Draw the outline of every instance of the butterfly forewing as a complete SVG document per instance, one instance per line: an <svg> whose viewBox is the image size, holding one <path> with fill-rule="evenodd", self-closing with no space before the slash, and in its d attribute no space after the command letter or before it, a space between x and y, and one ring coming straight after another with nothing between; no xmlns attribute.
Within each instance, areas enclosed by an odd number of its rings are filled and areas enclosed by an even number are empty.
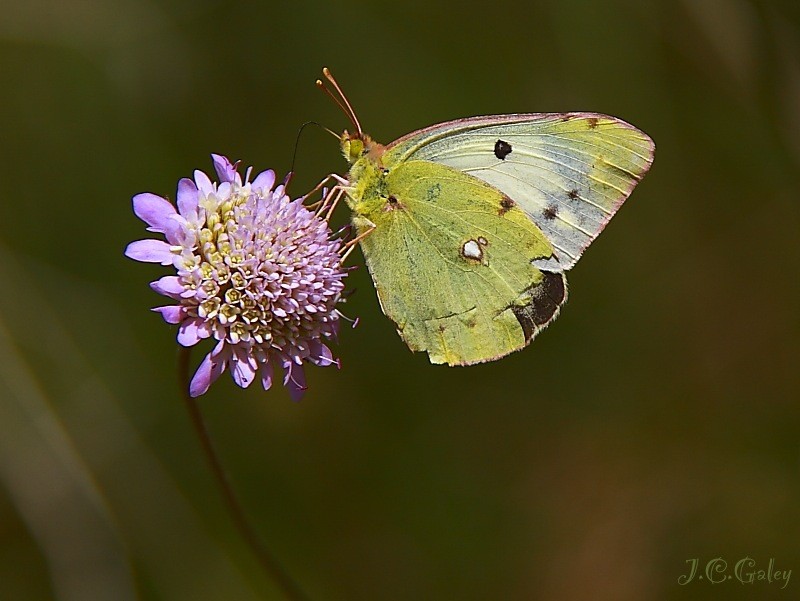
<svg viewBox="0 0 800 601"><path fill-rule="evenodd" d="M652 140L644 133L621 120L601 114L585 113L527 114L478 117L445 123L412 133L389 145L385 158L389 163L411 160L427 160L452 167L490 184L515 201L552 243L558 262L552 261L549 268L566 270L572 267L583 251L597 236L652 164L654 146Z"/></svg>
<svg viewBox="0 0 800 601"><path fill-rule="evenodd" d="M393 320L410 349L426 351L433 363L464 365L496 359L524 346L555 317L567 294L563 273L546 273L537 268L534 261L552 256L553 248L544 235L513 202L495 188L450 167L426 161L383 162L388 174L377 172L379 193L353 197L354 220L360 231L375 228L360 242L385 314Z"/></svg>

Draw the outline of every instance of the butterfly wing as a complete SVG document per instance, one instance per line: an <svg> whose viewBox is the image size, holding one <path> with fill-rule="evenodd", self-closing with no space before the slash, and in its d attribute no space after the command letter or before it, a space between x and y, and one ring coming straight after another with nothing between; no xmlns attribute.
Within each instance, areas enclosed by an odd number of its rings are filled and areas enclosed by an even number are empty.
<svg viewBox="0 0 800 601"><path fill-rule="evenodd" d="M565 274L543 272L533 265L536 260L552 256L553 247L531 220L507 197L493 187L456 169L428 161L383 162L386 172L381 169L362 177L350 200L354 222L360 233L372 230L360 243L384 312L394 323L411 350L427 352L432 363L466 365L497 359L524 346L555 317L566 298Z"/></svg>
<svg viewBox="0 0 800 601"><path fill-rule="evenodd" d="M654 151L653 141L641 131L619 119L595 113L565 113L561 114L524 114L476 117L443 123L409 134L389 145L383 160L390 162L426 160L449 166L483 180L514 200L544 233L553 245L557 261L539 263L552 270L570 270L585 249L599 234L652 164Z"/></svg>

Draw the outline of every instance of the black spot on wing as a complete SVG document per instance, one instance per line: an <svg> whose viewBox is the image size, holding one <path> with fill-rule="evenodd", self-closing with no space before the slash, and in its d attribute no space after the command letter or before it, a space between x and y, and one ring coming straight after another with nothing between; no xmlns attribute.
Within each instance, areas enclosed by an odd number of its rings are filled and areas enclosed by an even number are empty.
<svg viewBox="0 0 800 601"><path fill-rule="evenodd" d="M499 215L503 215L510 210L515 206L515 202L510 198L505 196L501 199L500 206Z"/></svg>
<svg viewBox="0 0 800 601"><path fill-rule="evenodd" d="M494 154L498 159L503 160L512 152L512 146L507 142L498 138L494 146Z"/></svg>
<svg viewBox="0 0 800 601"><path fill-rule="evenodd" d="M523 306L512 306L511 308L514 314L523 330L526 341L530 340L540 328L553 319L566 298L566 292L565 277L563 273L542 272L545 279L533 286L528 290L530 297L529 303Z"/></svg>
<svg viewBox="0 0 800 601"><path fill-rule="evenodd" d="M389 212L394 211L400 209L405 209L404 205L401 203L397 197L393 195L389 195L383 208L383 212Z"/></svg>
<svg viewBox="0 0 800 601"><path fill-rule="evenodd" d="M546 206L543 212L543 217L547 220L554 220L558 213L558 206L554 204Z"/></svg>
<svg viewBox="0 0 800 601"><path fill-rule="evenodd" d="M573 189L568 193L568 197L571 199L575 199L579 198L579 193L577 189Z"/></svg>

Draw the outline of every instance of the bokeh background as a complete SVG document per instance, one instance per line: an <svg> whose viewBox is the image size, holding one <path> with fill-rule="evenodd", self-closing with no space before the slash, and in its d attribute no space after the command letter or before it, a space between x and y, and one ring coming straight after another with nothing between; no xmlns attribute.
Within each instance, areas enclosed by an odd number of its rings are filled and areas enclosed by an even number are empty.
<svg viewBox="0 0 800 601"><path fill-rule="evenodd" d="M289 169L299 125L312 119L340 131L346 119L313 85L323 64L334 69L369 133L384 143L422 126L462 116L508 112L590 110L621 116L649 133L658 144L654 168L570 276L571 299L558 321L529 348L496 363L468 368L431 367L424 356L410 353L381 313L365 268L352 274L346 312L362 322L341 335L342 370L309 368L310 392L294 404L283 389L240 391L225 377L200 401L214 441L256 529L312 599L322 601L435 599L582 600L800 599L800 203L800 19L796 2L742 0L557 0L530 2L221 2L210 0L1 0L0 16L0 599L281 600L232 526L176 390L174 332L148 309L160 301L146 284L167 271L123 258L125 244L146 234L131 210L130 197L144 190L174 197L177 180L197 168L211 170L211 151L283 173ZM789 583L677 583L691 559L746 558L794 572ZM333 138L312 127L300 139L293 192L301 195L326 173L346 169Z"/></svg>

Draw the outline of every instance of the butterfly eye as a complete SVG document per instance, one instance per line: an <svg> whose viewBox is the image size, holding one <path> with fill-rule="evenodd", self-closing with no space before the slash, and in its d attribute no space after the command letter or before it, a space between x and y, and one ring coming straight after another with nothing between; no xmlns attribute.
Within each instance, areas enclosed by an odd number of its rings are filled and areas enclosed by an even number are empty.
<svg viewBox="0 0 800 601"><path fill-rule="evenodd" d="M362 140L358 138L344 137L341 143L341 148L345 157L351 164L356 162L361 157L365 155L368 151Z"/></svg>

